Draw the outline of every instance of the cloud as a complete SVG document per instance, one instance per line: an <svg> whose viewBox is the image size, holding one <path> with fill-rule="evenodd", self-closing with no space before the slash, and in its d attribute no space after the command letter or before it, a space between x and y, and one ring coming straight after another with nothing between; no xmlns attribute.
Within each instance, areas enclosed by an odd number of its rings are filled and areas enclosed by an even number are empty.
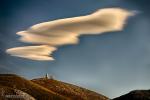
<svg viewBox="0 0 150 100"><path fill-rule="evenodd" d="M6 50L6 52L14 56L25 58L33 60L53 60L53 58L49 55L53 54L51 53L56 50L56 48L51 46L43 45L39 45L41 46L31 46L19 47L13 48Z"/></svg>
<svg viewBox="0 0 150 100"><path fill-rule="evenodd" d="M126 19L130 16L134 15L134 13L120 8L104 8L106 9L101 9L92 14L84 16L75 17L71 18L60 19L52 21L42 23L34 25L28 29L24 31L17 32L17 34L21 36L19 41L35 44L49 45L46 48L42 46L40 46L44 52L45 50L46 52L46 54L51 54L53 50L50 49L46 50L45 49L49 48L53 48L58 46L70 44L77 44L79 40L79 36L82 35L88 35L101 34L105 32L117 31L121 31L126 22ZM53 58L48 55L39 55L39 53L41 49L37 48L37 46L24 46L26 47L19 47L6 50L10 52L6 52L12 55L15 56L26 58L28 58L34 60L50 60ZM36 51L34 52L30 51L30 50L34 49ZM47 51L50 50L49 52ZM17 55L16 53L17 50Z"/></svg>

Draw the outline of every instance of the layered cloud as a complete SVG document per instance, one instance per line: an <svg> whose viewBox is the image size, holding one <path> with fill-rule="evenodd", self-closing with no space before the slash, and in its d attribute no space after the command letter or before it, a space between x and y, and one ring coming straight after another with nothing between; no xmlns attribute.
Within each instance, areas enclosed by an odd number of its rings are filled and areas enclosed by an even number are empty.
<svg viewBox="0 0 150 100"><path fill-rule="evenodd" d="M133 15L133 13L123 9L117 8L104 8L106 9L101 9L92 14L84 16L75 17L71 18L60 19L52 21L42 23L34 25L28 29L24 31L17 32L17 34L21 36L20 39L20 41L34 44L45 45L43 46L33 46L17 47L10 49L7 50L7 53L11 54L12 56L16 56L30 59L35 60L53 60L53 58L48 54L52 54L52 52L57 48L54 48L62 45L73 44L77 44L79 40L79 36L82 35L88 35L101 34L105 32L117 31L121 31L126 22L126 20L128 17Z"/></svg>
<svg viewBox="0 0 150 100"><path fill-rule="evenodd" d="M43 45L39 45L41 46L31 46L19 47L13 48L6 50L6 52L14 56L25 58L33 60L53 60L53 58L51 56L52 52L56 50L56 48L51 46Z"/></svg>

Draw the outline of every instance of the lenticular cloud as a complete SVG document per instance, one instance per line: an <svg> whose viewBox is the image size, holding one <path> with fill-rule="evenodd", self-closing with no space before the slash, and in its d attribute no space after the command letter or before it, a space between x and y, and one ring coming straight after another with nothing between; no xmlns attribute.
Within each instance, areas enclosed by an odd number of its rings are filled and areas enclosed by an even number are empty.
<svg viewBox="0 0 150 100"><path fill-rule="evenodd" d="M52 21L40 23L32 26L28 29L24 31L16 32L18 33L16 34L21 36L19 40L23 42L25 42L33 44L38 44L41 46L31 46L17 47L9 49L6 51L7 53L12 55L13 56L21 57L34 60L53 60L53 57L51 56L52 52L56 50L56 47L63 45L72 44L77 44L79 41L79 36L82 35L88 35L101 34L105 32L117 31L121 31L126 22L126 20L128 17L133 15L133 13L123 9L119 8L104 8L106 9L101 9L92 14L84 16L75 17L71 18L60 19Z"/></svg>
<svg viewBox="0 0 150 100"><path fill-rule="evenodd" d="M56 50L56 48L51 46L43 45L39 45L41 46L31 46L19 47L13 48L6 50L6 52L14 56L25 58L33 60L54 60L51 56L52 52Z"/></svg>

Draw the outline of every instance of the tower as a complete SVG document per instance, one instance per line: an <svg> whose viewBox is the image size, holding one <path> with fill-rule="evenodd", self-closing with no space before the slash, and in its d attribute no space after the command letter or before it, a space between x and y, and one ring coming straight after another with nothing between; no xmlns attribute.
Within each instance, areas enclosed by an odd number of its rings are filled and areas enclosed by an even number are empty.
<svg viewBox="0 0 150 100"><path fill-rule="evenodd" d="M49 79L49 77L48 73L46 73L45 78L45 79Z"/></svg>

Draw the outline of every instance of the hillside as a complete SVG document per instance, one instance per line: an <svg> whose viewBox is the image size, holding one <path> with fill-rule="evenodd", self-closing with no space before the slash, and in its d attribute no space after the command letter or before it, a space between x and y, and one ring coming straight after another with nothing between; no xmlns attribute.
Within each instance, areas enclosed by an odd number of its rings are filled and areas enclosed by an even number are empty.
<svg viewBox="0 0 150 100"><path fill-rule="evenodd" d="M56 93L41 86L29 80L27 80L23 78L16 75L8 74L0 74L0 85L3 86L11 88L14 88L22 91L25 92L30 95L34 97L35 98L37 99L35 100L67 100L67 98Z"/></svg>
<svg viewBox="0 0 150 100"><path fill-rule="evenodd" d="M38 78L40 79L33 79L32 81L48 89L64 96L71 98L73 100L108 100L108 98L102 95L92 91L88 90L84 88L79 87L74 85L59 81L52 79Z"/></svg>
<svg viewBox="0 0 150 100"><path fill-rule="evenodd" d="M19 96L22 97L18 100L26 100L27 97L28 99L29 100L37 100L35 98L28 94L20 90L19 90L12 88L4 86L1 86L0 84L0 100L4 100L8 99L6 100L10 99L9 96L10 95L15 95L19 97ZM15 100L18 98L14 98L12 99L11 97L11 100Z"/></svg>
<svg viewBox="0 0 150 100"><path fill-rule="evenodd" d="M0 100L5 100L4 96L6 95L10 95L11 93L11 95L15 94L13 89L8 87L2 86L0 84Z"/></svg>
<svg viewBox="0 0 150 100"><path fill-rule="evenodd" d="M136 91L131 91L130 93L123 95L117 98L112 99L115 100L150 100L150 90L134 90Z"/></svg>
<svg viewBox="0 0 150 100"><path fill-rule="evenodd" d="M74 85L59 81L52 79L41 78L30 80L28 80L22 77L16 75L10 74L0 74L0 93L5 95L10 95L8 94L15 95L16 95L16 90L19 91L19 95L23 95L22 94L31 98L34 98L29 100L34 100L35 97L35 100L108 100L108 98L102 95L92 91L79 87ZM3 96L1 95L0 96L0 100L3 100ZM3 93L3 89L6 92L4 93ZM14 98L13 100L15 100ZM24 100L23 98L22 100Z"/></svg>
<svg viewBox="0 0 150 100"><path fill-rule="evenodd" d="M51 79L45 78L39 78L31 80L28 80L22 77L16 75L10 74L0 74L0 100L6 100L6 95L13 95L24 96L28 98L29 99L24 99L24 98L18 100L109 100L110 99L103 95L102 95L84 88L74 85L56 80L52 78ZM111 100L150 100L150 90L134 90L136 91L132 91L129 93L113 99ZM13 100L17 100L19 99L10 99Z"/></svg>

